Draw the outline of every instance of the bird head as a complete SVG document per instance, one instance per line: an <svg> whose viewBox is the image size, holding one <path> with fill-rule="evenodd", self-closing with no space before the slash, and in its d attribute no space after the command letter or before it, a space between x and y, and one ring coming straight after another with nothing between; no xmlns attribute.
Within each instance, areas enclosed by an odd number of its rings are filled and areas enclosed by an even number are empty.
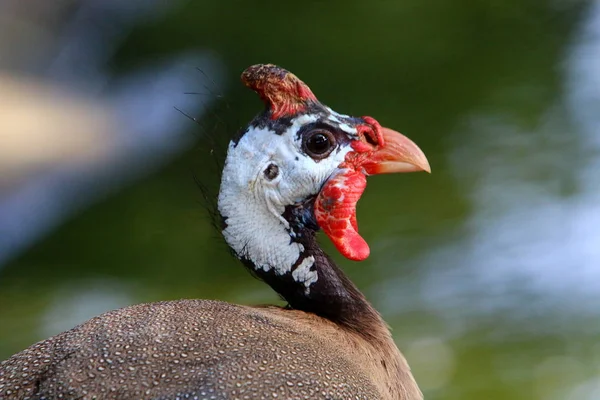
<svg viewBox="0 0 600 400"><path fill-rule="evenodd" d="M297 264L303 249L301 244L288 254L279 247L279 255L271 255L267 241L276 241L273 231L284 232L287 242L282 241L282 245L293 246L296 237L302 234L302 229L321 228L343 255L351 260L362 260L369 256L369 246L359 234L356 219L356 205L366 187L366 177L370 175L400 172L431 171L426 157L416 144L398 132L381 126L373 117L354 117L338 113L321 103L306 84L293 74L278 66L261 64L249 67L242 74L242 82L260 95L266 107L229 146L222 178L219 196L219 210L225 221L224 237L239 257L251 259L258 267L266 271L278 263Z"/></svg>

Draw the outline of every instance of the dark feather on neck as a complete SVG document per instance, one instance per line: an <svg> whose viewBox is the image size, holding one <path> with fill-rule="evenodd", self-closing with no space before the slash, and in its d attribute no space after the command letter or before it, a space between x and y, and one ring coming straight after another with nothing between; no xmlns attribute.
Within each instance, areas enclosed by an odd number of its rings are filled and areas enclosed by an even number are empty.
<svg viewBox="0 0 600 400"><path fill-rule="evenodd" d="M290 224L290 239L305 246L296 265L292 266L292 272L305 257L314 256L315 262L312 268L316 269L318 277L317 281L310 285L310 289L307 293L305 284L295 281L291 273L277 276L274 269L267 271L256 268L252 261L247 259L241 261L259 278L268 284L288 302L290 308L312 313L328 319L345 328L370 338L376 336L374 328L385 324L378 312L374 309L361 292L325 252L320 247L316 238L316 234L319 228L314 217L313 209L314 197L300 204L287 207L283 215Z"/></svg>

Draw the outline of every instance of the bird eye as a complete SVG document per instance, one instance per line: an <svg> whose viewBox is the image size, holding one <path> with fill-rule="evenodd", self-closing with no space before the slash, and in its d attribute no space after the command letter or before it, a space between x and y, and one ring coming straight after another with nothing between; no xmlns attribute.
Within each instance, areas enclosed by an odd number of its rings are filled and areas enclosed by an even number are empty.
<svg viewBox="0 0 600 400"><path fill-rule="evenodd" d="M335 139L332 133L322 129L310 132L305 136L304 145L304 151L310 156L315 159L321 159L327 156L333 149L335 145Z"/></svg>

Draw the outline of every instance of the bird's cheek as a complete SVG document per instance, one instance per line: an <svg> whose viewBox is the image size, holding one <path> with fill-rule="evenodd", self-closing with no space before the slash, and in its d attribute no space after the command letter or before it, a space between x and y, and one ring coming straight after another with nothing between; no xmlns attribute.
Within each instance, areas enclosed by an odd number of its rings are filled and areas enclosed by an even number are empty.
<svg viewBox="0 0 600 400"><path fill-rule="evenodd" d="M307 190L305 183L301 179L296 179L292 176L287 176L271 186L267 189L271 203L276 204L279 206L285 206L297 203L300 198L302 200L307 197Z"/></svg>

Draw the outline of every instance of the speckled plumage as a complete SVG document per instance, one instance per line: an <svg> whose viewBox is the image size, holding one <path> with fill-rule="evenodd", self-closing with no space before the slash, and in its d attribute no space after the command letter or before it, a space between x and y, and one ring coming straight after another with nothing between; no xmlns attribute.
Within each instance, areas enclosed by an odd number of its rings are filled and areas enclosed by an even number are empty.
<svg viewBox="0 0 600 400"><path fill-rule="evenodd" d="M359 290L320 248L314 236L325 218L316 219L315 198L351 163L355 174L379 173L373 166L382 161L392 163L379 172L401 172L430 169L426 159L416 145L395 131L383 141L379 123L370 117L355 118L336 113L319 102L309 88L295 76L277 66L250 66L242 79L264 99L268 108L253 120L242 136L230 142L218 200L224 238L244 265L286 299L289 307L251 307L206 300L186 300L138 305L102 314L68 331L38 343L0 363L0 400L46 400L69 399L89 400L258 399L347 399L422 400L422 395L405 360L394 343L384 321ZM319 216L345 208L324 232L334 239L340 230L357 229L354 207L364 188L364 175L357 195L341 185L339 193L327 193L328 209L321 209ZM321 152L307 144L319 134L328 146ZM357 243L348 240L341 252L348 257ZM406 162L417 169L406 169Z"/></svg>
<svg viewBox="0 0 600 400"><path fill-rule="evenodd" d="M184 300L137 305L103 314L73 329L36 344L0 364L0 399L205 399L375 399L384 398L372 379L375 370L369 368L373 360L359 337L343 330L326 320L303 312L273 308L254 308L207 300ZM408 396L401 399L416 399L418 391L402 358L398 360L406 370L406 382L412 385L402 389Z"/></svg>

